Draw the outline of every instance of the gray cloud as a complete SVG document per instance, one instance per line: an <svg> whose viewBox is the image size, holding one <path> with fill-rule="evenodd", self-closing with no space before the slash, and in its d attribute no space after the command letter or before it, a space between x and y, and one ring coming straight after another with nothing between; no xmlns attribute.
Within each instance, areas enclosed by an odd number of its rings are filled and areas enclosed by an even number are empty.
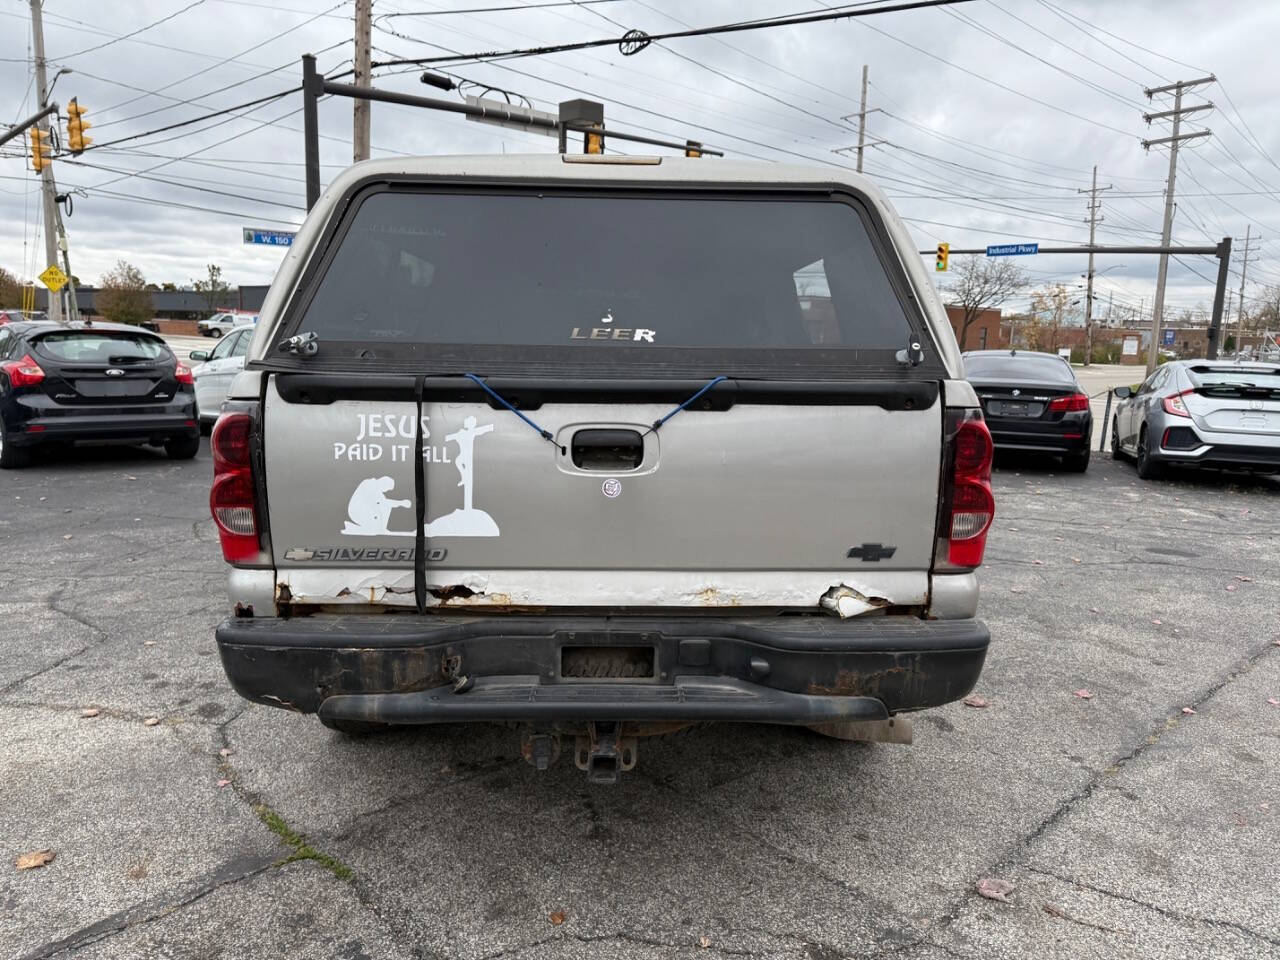
<svg viewBox="0 0 1280 960"><path fill-rule="evenodd" d="M462 77L516 91L543 109L580 94L604 99L610 125L717 145L731 156L853 166L851 154L832 152L856 142L855 128L840 118L856 112L861 64L870 64L872 116L866 170L891 193L923 249L943 239L958 247L1016 240L1085 242L1085 188L1095 162L1106 185L1099 243L1156 242L1168 156L1161 147L1144 153L1139 138L1166 135L1142 123L1143 87L1215 72L1221 81L1188 98L1217 105L1194 119L1215 135L1182 151L1174 238L1196 243L1243 235L1247 224L1267 238L1249 272L1260 282L1280 282L1280 121L1269 103L1270 41L1280 34L1280 5L1264 0L1224 3L1058 0L1006 4L982 0L949 8L656 44L633 58L609 48L448 69ZM68 224L76 273L94 281L120 257L136 263L151 281L187 282L216 261L232 282L267 282L282 253L241 244L241 226L300 223L304 198L299 94L230 116L84 154L84 164L56 163L59 184L83 189ZM95 141L105 143L283 90L299 82L299 54L315 51L329 73L350 67L352 5L293 0L284 8L258 0L208 0L126 40L114 39L183 9L191 0L107 5L89 0L65 0L45 7L49 60L77 71L58 81L57 100L75 95L89 107ZM624 0L585 7L420 17L384 15L501 4L448 0L375 0L375 59L513 47L618 34L605 17L652 32L814 8L775 0ZM552 151L551 138L468 122L457 116L374 104L373 155ZM43 267L43 248L33 242L38 209L35 177L11 143L0 163L0 263L28 277ZM29 113L29 19L22 4L0 12L0 116L9 122ZM1155 257L1101 257L1098 293L1124 304L1151 303ZM1214 261L1190 257L1171 266L1169 305L1175 310L1211 302ZM334 99L321 104L322 158L329 177L350 159L351 103ZM1038 282L1080 283L1085 258L1041 256L1024 261ZM378 86L424 93L415 69L386 70Z"/></svg>

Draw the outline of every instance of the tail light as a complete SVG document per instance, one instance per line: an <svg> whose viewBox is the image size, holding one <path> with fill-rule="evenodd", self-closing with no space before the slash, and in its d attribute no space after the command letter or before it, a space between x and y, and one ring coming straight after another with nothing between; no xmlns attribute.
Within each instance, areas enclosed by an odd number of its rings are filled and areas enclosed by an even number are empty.
<svg viewBox="0 0 1280 960"><path fill-rule="evenodd" d="M1196 391L1192 390L1186 390L1176 394L1163 398L1163 407L1166 413L1177 416L1190 418L1190 414L1185 405L1183 397Z"/></svg>
<svg viewBox="0 0 1280 960"><path fill-rule="evenodd" d="M1072 412L1083 412L1089 409L1089 397L1081 392L1069 396L1057 397L1051 400L1049 407L1049 411Z"/></svg>
<svg viewBox="0 0 1280 960"><path fill-rule="evenodd" d="M12 388L39 385L45 378L45 373L35 360L28 353L18 360L3 363L0 367L7 375Z"/></svg>
<svg viewBox="0 0 1280 960"><path fill-rule="evenodd" d="M270 564L270 552L265 547L258 502L258 486L254 475L252 439L254 423L251 413L246 410L232 410L222 413L211 434L211 447L214 465L214 478L210 496L210 509L219 533L224 559L229 563L240 565Z"/></svg>
<svg viewBox="0 0 1280 960"><path fill-rule="evenodd" d="M947 411L947 439L944 445L944 474L939 512L938 539L935 555L935 569L972 569L982 564L987 534L994 516L995 506L990 482L993 444L980 410L972 409Z"/></svg>
<svg viewBox="0 0 1280 960"><path fill-rule="evenodd" d="M178 361L175 371L175 378L179 384L194 385L194 378L191 368Z"/></svg>

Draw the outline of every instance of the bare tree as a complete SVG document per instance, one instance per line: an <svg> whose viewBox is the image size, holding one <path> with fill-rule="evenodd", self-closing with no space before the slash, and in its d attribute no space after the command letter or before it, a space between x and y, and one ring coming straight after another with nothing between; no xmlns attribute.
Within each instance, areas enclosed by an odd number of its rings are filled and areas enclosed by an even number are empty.
<svg viewBox="0 0 1280 960"><path fill-rule="evenodd" d="M0 267L0 308L16 308L21 306L21 289L18 279L5 268Z"/></svg>
<svg viewBox="0 0 1280 960"><path fill-rule="evenodd" d="M1075 294L1068 288L1060 283L1031 293L1032 312L1039 320L1036 340L1033 345L1034 349L1055 352L1059 345L1060 330L1065 323L1074 322L1076 311L1071 309L1081 303L1079 299L1071 299Z"/></svg>
<svg viewBox="0 0 1280 960"><path fill-rule="evenodd" d="M962 315L958 341L961 350L965 349L968 330L978 319L983 311L999 307L1028 284L1029 279L1024 270L1008 259L970 256L956 259L955 279L945 289L955 305L961 307Z"/></svg>
<svg viewBox="0 0 1280 960"><path fill-rule="evenodd" d="M138 325L151 318L152 314L151 294L140 270L126 261L120 260L114 269L103 276L95 298L98 309L108 321Z"/></svg>
<svg viewBox="0 0 1280 960"><path fill-rule="evenodd" d="M195 291L201 294L205 300L209 314L213 314L222 304L230 289L227 283L222 280L222 270L220 266L210 263L207 267L207 278L193 280L192 284Z"/></svg>

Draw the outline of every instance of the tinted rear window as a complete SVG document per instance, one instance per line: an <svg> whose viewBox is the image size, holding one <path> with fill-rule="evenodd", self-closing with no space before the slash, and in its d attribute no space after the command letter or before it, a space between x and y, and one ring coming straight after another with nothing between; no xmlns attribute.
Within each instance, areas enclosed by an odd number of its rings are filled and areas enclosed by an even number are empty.
<svg viewBox="0 0 1280 960"><path fill-rule="evenodd" d="M1064 361L1056 357L1021 355L967 355L964 359L966 376L970 379L1026 380L1070 384L1075 382L1074 374Z"/></svg>
<svg viewBox="0 0 1280 960"><path fill-rule="evenodd" d="M1253 387L1271 390L1280 390L1280 369L1203 368L1197 367L1190 370L1194 381L1200 387L1219 388L1229 391L1245 388Z"/></svg>
<svg viewBox="0 0 1280 960"><path fill-rule="evenodd" d="M519 194L499 195L386 192L370 195L361 203L297 329L316 333L322 342L485 344L643 352L652 347L824 348L897 349L906 345L911 327L861 214L851 203L797 199L775 200Z"/></svg>
<svg viewBox="0 0 1280 960"><path fill-rule="evenodd" d="M162 340L147 335L124 332L78 330L74 331L61 331L45 334L34 342L37 352L53 360L71 363L105 364L155 360L169 356L169 350Z"/></svg>

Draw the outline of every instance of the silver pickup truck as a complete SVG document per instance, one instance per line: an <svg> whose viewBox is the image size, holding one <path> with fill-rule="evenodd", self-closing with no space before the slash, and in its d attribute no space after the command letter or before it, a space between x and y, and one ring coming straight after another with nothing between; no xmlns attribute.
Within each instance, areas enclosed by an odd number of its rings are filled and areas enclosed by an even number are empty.
<svg viewBox="0 0 1280 960"><path fill-rule="evenodd" d="M610 781L635 764L639 738L710 720L789 724L851 739L910 742L909 713L962 698L977 682L990 637L976 615L979 567L994 509L989 479L992 444L941 304L902 223L873 183L841 171L696 159L549 155L402 159L361 163L340 174L307 218L271 287L245 363L213 432L212 510L230 572L231 616L216 629L221 658L234 689L253 701L309 713L339 731L364 732L388 725L501 720L521 727L523 755L541 769L567 749L594 781Z"/></svg>

